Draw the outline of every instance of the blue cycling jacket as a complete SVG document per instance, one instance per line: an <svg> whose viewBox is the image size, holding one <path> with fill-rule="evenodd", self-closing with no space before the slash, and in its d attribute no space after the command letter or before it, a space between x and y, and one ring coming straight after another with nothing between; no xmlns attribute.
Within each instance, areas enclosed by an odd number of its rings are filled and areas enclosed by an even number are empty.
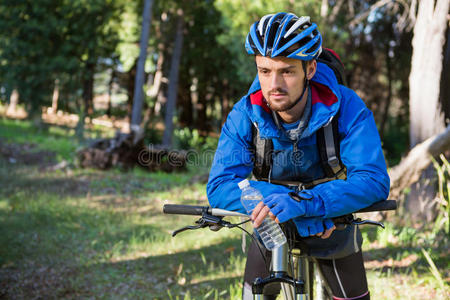
<svg viewBox="0 0 450 300"><path fill-rule="evenodd" d="M275 124L269 109L263 98L257 77L246 95L234 105L223 127L207 185L207 196L212 207L236 211L246 212L240 202L241 192L237 183L251 175L253 166L252 157L252 123L258 127L261 137L272 139L274 145L272 179L304 181L309 181L322 177L324 173L322 169L316 143L316 131L337 115L340 144L340 157L347 170L347 179L330 181L316 186L306 192L321 198L325 205L325 218L340 216L356 211L388 197L390 183L378 133L372 113L354 91L338 83L332 70L326 64L318 63L316 74L311 81L312 111L308 126L302 134L297 146L300 151L300 161L293 162L289 158L292 153L293 144ZM251 181L251 186L255 187L266 197L272 193L291 192L288 187L261 181Z"/></svg>

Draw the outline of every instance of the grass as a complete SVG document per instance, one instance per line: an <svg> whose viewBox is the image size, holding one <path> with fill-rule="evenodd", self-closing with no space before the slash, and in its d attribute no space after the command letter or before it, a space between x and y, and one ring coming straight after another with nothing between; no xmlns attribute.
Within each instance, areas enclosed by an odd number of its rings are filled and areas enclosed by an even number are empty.
<svg viewBox="0 0 450 300"><path fill-rule="evenodd" d="M139 172L121 174L116 171L106 174L91 170L77 170L71 175L60 173L41 173L38 168L26 167L26 174L2 159L0 167L1 188L0 197L0 244L7 246L0 248L1 278L8 284L0 290L12 298L25 299L39 296L43 298L66 298L91 297L109 299L135 298L166 299L168 288L174 296L186 293L205 294L214 286L219 293L230 288L230 280L239 283L240 273L235 271L242 268L243 256L234 253L239 243L239 233L224 230L214 235L206 231L188 232L172 239L170 235L171 231L192 221L190 217L168 217L161 214L161 207L165 201L177 203L205 203L204 184L189 184L189 174L149 174L145 176Z"/></svg>
<svg viewBox="0 0 450 300"><path fill-rule="evenodd" d="M81 145L75 142L74 143L75 133L75 129L66 127L42 124L37 125L30 121L18 120L13 120L4 118L0 118L0 139L5 142L13 142L17 144L30 144L37 147L33 151L52 151L55 155L55 159L59 161L64 160L71 162L73 162L74 154L75 150ZM96 129L98 130L86 130L85 135L88 138L98 138L105 134L109 136L113 134L112 130Z"/></svg>
<svg viewBox="0 0 450 300"><path fill-rule="evenodd" d="M187 231L173 238L170 232L193 222L194 218L187 216L167 216L160 213L163 203L192 204L206 204L205 183L196 181L198 170L190 166L188 173L149 173L137 168L125 173L115 168L106 172L88 169L68 168L55 171L42 170L43 160L30 165L21 161L13 162L0 150L0 251L0 299L240 299L245 258L240 248L240 231L224 229L214 234L208 230ZM448 294L449 261L447 240L441 238L441 233L421 232L413 228L398 229L389 223L385 231L367 228L363 231L366 263L371 294L374 299L446 298ZM70 159L78 146L69 130L54 128L42 132L25 122L0 120L0 146L10 146L24 154L31 151L49 151L58 159ZM436 272L440 273L441 283L436 277ZM36 147L26 148L32 142ZM430 259L436 268L430 268ZM428 259L421 248L426 250Z"/></svg>

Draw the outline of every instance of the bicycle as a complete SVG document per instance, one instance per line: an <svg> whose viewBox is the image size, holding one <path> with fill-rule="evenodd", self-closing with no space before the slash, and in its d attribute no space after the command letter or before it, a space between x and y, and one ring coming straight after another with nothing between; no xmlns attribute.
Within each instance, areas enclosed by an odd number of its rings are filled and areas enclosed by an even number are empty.
<svg viewBox="0 0 450 300"><path fill-rule="evenodd" d="M329 288L324 281L320 279L320 271L314 274L313 270L319 270L313 267L314 259L307 255L304 249L290 248L293 244L288 242L272 251L272 261L271 268L268 278L255 278L252 288L254 300L263 300L263 290L266 285L276 282L281 283L281 290L285 300L303 300L326 299L325 296L331 297L331 293ZM203 206L165 204L162 211L166 214L197 215L202 217L195 221L195 225L189 225L174 231L172 234L173 237L186 230L194 230L208 227L213 231L217 231L223 227L230 228L239 228L249 234L241 225L250 221L248 215L237 212ZM386 200L375 203L370 206L345 216L334 218L333 219L338 231L348 225L375 225L384 228L382 223L369 220L363 220L356 218L353 214L358 213L397 210L397 203L395 200ZM234 216L247 218L249 220L234 224L224 220L222 218ZM314 294L314 279L321 286L316 288L316 294Z"/></svg>

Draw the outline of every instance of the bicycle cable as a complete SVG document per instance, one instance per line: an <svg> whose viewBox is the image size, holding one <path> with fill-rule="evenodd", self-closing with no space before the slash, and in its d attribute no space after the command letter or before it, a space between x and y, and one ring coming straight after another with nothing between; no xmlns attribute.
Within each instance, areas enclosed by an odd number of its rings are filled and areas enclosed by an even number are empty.
<svg viewBox="0 0 450 300"><path fill-rule="evenodd" d="M285 230L285 232L287 232L289 236L288 241L289 245L289 249L293 249L293 248L295 244L294 240L295 238L295 233L294 235L291 229L288 230ZM290 269L291 273L291 276L295 276L295 272L293 264L292 254L289 250L288 255L289 259L288 260L288 265Z"/></svg>
<svg viewBox="0 0 450 300"><path fill-rule="evenodd" d="M242 227L238 225L240 225L248 222L251 220L246 220L246 221L236 224L232 224L236 226L232 226L235 227L236 227L242 230L248 235L250 236L250 237L255 243L264 261L265 266L268 267L268 272L270 271L270 267L268 265L267 260L262 249L261 248L260 244L256 238L246 230Z"/></svg>

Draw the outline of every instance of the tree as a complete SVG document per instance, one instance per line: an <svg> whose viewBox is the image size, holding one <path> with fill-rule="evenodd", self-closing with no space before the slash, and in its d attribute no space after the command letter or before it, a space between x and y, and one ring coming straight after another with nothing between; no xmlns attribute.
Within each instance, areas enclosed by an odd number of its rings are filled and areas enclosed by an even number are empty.
<svg viewBox="0 0 450 300"><path fill-rule="evenodd" d="M423 0L419 2L414 27L414 36L412 41L413 51L411 63L411 71L409 79L410 95L409 103L410 119L410 144L412 148L430 137L443 131L445 127L444 117L439 100L441 73L443 66L443 49L447 27L447 19L450 2L446 0ZM429 166L422 174L420 180L411 187L411 191L407 198L406 205L413 217L420 219L424 218L431 220L435 215L435 209L436 204L434 200L436 193L433 183L437 177L433 167ZM415 5L411 8L415 10Z"/></svg>
<svg viewBox="0 0 450 300"><path fill-rule="evenodd" d="M6 115L10 115L12 116L16 113L19 97L18 91L14 89L11 94L9 104L7 110Z"/></svg>
<svg viewBox="0 0 450 300"><path fill-rule="evenodd" d="M85 112L92 111L92 104L94 80L94 75L100 59L112 56L118 42L117 33L117 23L121 9L121 2L110 0L94 0L90 1L78 0L71 1L66 0L12 1L8 0L0 2L0 26L2 30L0 34L0 68L2 83L8 90L17 89L31 117L35 116L40 117L41 106L51 104L55 80L59 80L59 87L61 94L68 94L76 100L81 95L84 101L80 104Z"/></svg>
<svg viewBox="0 0 450 300"><path fill-rule="evenodd" d="M439 101L440 81L443 62L443 49L448 22L447 18L450 4L449 0L421 0L418 5L417 16L414 27L413 50L411 65L411 71L409 79L410 91L410 143L412 147L435 134L440 133L444 128L444 118Z"/></svg>
<svg viewBox="0 0 450 300"><path fill-rule="evenodd" d="M49 102L53 84L52 74L57 62L51 57L58 56L57 50L61 35L60 27L63 23L59 17L59 10L63 1L42 0L38 3L21 1L1 1L0 6L0 25L2 29L0 33L0 68L2 83L9 90L16 89L21 98L21 102L25 104L31 118L40 117L40 105Z"/></svg>
<svg viewBox="0 0 450 300"><path fill-rule="evenodd" d="M405 189L418 181L423 171L427 169L432 162L432 157L438 159L440 155L450 148L450 126L448 126L442 133L432 136L412 149L402 161L402 162L390 170L389 174L391 179L391 188L390 197L397 199ZM419 207L416 207L416 211L419 211ZM428 212L429 215L432 212Z"/></svg>
<svg viewBox="0 0 450 300"><path fill-rule="evenodd" d="M177 26L176 35L173 50L170 69L169 78L168 97L165 112L165 128L163 138L163 145L168 148L172 145L173 125L173 119L178 88L178 83L179 69L182 51L183 43L183 35L184 27L183 12L180 8L178 11Z"/></svg>
<svg viewBox="0 0 450 300"><path fill-rule="evenodd" d="M151 19L151 14L152 10L153 0L145 0L145 3L143 11L142 30L140 44L140 52L139 59L137 65L136 77L134 91L133 105L131 123L131 130L134 130L139 127L141 122L142 116L142 109L144 94L143 88L145 75L145 63L147 56L147 50L149 34Z"/></svg>

